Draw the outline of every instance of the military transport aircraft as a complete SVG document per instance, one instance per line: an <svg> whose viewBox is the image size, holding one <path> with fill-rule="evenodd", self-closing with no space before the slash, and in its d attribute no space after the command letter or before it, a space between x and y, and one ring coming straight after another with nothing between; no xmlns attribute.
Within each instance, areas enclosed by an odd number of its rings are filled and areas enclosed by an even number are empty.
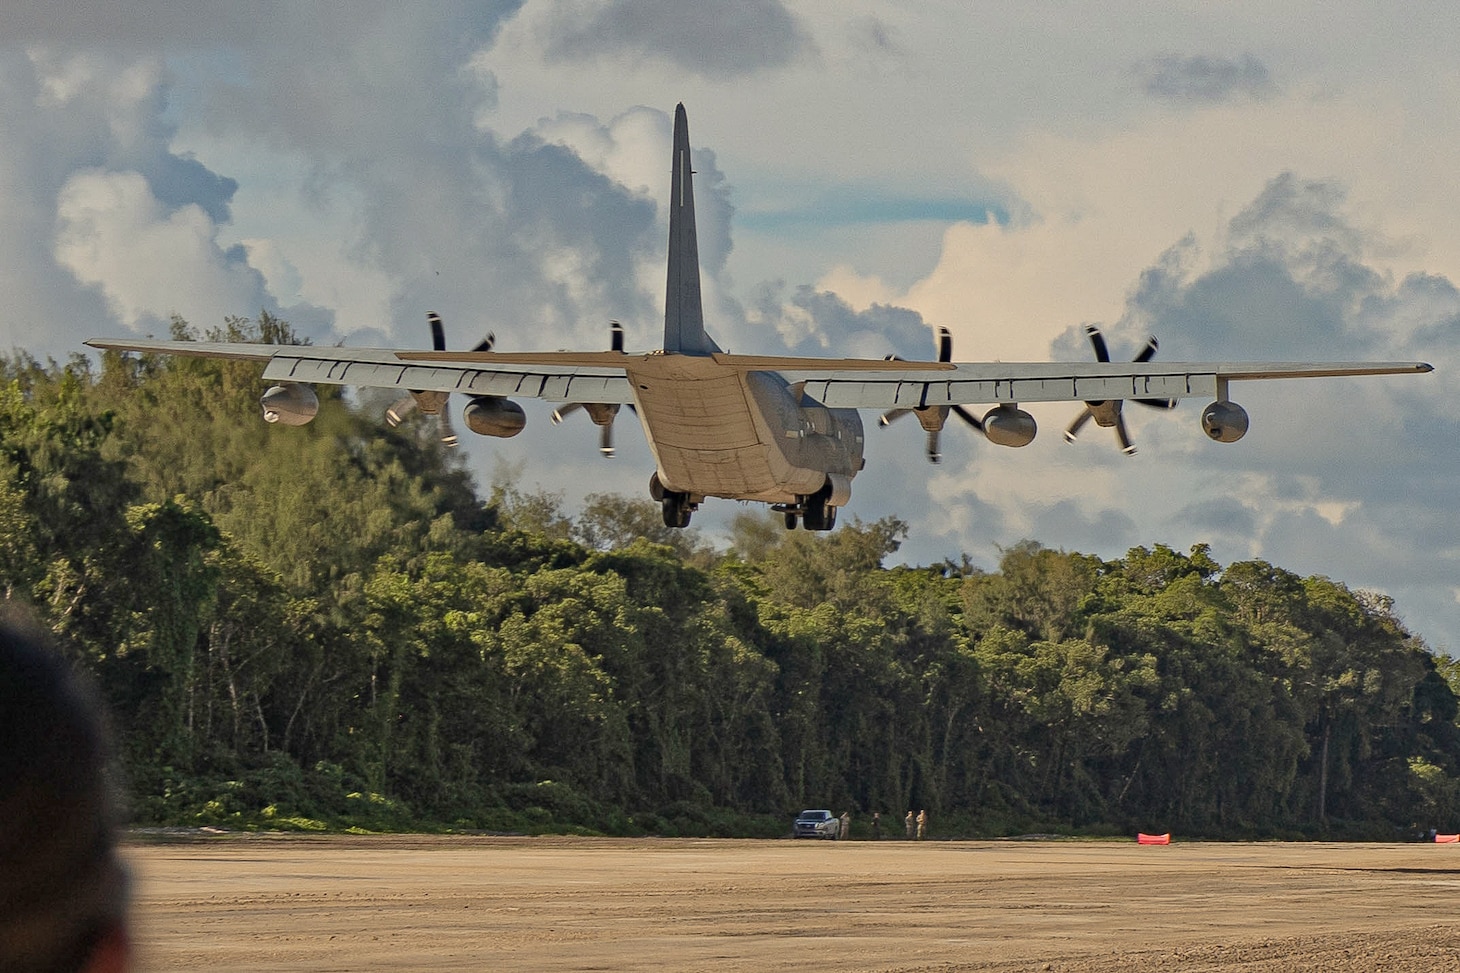
<svg viewBox="0 0 1460 973"><path fill-rule="evenodd" d="M1431 372L1427 363L1384 362L1350 363L1196 362L1153 364L1154 338L1132 363L1111 363L1100 333L1090 328L1095 363L954 363L946 330L942 332L936 361L836 359L725 354L704 330L687 118L682 103L675 112L663 348L647 352L625 353L619 329L608 351L501 352L492 350L490 339L469 352L447 352L434 314L435 351L420 351L97 338L86 343L95 348L247 360L265 363L262 378L274 383L260 399L265 421L299 426L313 419L319 405L311 383L402 389L423 413L441 414L453 392L468 397L462 418L473 433L510 438L524 429L526 416L514 396L563 403L556 416L580 407L604 430L603 450L611 453L609 427L626 404L640 421L657 466L648 485L670 527L685 527L705 497L765 502L784 515L786 528L831 529L864 462L864 431L858 408L884 410L883 424L911 411L928 434L929 458L938 460L938 434L952 413L1001 446L1020 447L1035 439L1036 423L1018 403L1058 400L1083 404L1066 437L1070 439L1088 419L1114 431L1124 452L1133 452L1121 413L1126 401L1166 408L1189 396L1211 397L1199 420L1209 438L1230 444L1249 428L1246 411L1227 397L1231 382L1262 379ZM964 407L974 403L991 406L980 418Z"/></svg>

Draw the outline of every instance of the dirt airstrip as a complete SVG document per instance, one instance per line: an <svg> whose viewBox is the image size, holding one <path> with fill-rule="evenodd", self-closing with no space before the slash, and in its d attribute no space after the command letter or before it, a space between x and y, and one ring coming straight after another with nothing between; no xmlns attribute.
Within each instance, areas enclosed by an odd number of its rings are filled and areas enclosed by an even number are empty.
<svg viewBox="0 0 1460 973"><path fill-rule="evenodd" d="M137 942L144 971L416 970L903 971L1044 970L1071 973L1166 971L1460 971L1460 845L1180 844L1159 848L1107 842L816 842L732 840L230 836L176 843L133 842L126 852L137 879Z"/></svg>

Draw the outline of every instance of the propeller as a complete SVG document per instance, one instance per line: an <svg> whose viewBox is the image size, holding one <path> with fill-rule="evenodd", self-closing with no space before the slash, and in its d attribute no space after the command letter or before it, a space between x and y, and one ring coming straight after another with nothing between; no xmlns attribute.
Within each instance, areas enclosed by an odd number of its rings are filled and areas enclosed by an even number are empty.
<svg viewBox="0 0 1460 973"><path fill-rule="evenodd" d="M620 409L620 403L568 403L553 412L552 421L557 424L562 422L565 416L580 410L586 411L591 419L600 429L600 438L599 451L605 458L611 458L615 452L613 440L613 423ZM610 351L624 353L624 330L619 322L613 321L610 325L611 338L610 343ZM633 412L633 405L628 406Z"/></svg>
<svg viewBox="0 0 1460 973"><path fill-rule="evenodd" d="M908 414L915 414L927 434L927 455L930 462L936 464L941 461L940 440L942 430L950 411L971 427L980 432L984 431L984 423L961 405L947 406L932 406L911 409L903 408L890 410L879 417L879 425L886 427L899 418ZM938 332L938 354L937 361L946 363L952 361L952 336L948 329L939 327ZM900 356L888 355L885 360L900 361Z"/></svg>
<svg viewBox="0 0 1460 973"><path fill-rule="evenodd" d="M386 410L385 417L389 426L396 427L413 411L419 408L423 414L436 416L440 441L449 449L458 446L458 439L447 407L449 392L410 390ZM441 317L434 311L427 314L432 340L432 346L434 351L446 351L445 333ZM476 352L490 351L495 344L495 334L489 332L472 350Z"/></svg>
<svg viewBox="0 0 1460 973"><path fill-rule="evenodd" d="M1113 428L1122 453L1129 455L1135 454L1136 449L1129 437L1122 413L1123 400L1117 399L1103 402L1085 402L1082 410L1064 433L1066 442L1074 442L1079 432L1092 417L1100 427ZM1087 325L1085 330L1098 362L1108 363L1110 359L1108 348L1100 330L1095 325ZM1152 335L1133 360L1134 363L1145 363L1153 358L1158 348L1158 340ZM1168 410L1177 406L1176 400L1160 399L1135 399L1137 403L1147 407Z"/></svg>

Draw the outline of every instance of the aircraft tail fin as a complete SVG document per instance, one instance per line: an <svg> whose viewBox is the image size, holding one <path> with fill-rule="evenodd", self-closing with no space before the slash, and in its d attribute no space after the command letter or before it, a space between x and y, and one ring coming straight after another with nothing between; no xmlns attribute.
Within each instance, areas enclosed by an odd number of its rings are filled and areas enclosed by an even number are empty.
<svg viewBox="0 0 1460 973"><path fill-rule="evenodd" d="M693 196L693 185L686 111L682 103L676 107L673 136L673 155L670 211L667 284L665 314L664 351L705 355L716 353L721 350L705 332L704 326Z"/></svg>

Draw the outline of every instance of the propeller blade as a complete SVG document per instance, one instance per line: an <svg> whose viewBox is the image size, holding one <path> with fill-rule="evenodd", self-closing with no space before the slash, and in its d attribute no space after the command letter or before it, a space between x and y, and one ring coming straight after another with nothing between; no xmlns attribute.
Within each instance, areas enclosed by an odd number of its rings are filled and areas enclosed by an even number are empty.
<svg viewBox="0 0 1460 973"><path fill-rule="evenodd" d="M1117 420L1115 424L1115 432L1122 451L1125 455L1132 455L1136 452L1136 448L1132 443L1127 432L1123 416L1117 416Z"/></svg>
<svg viewBox="0 0 1460 973"><path fill-rule="evenodd" d="M590 405L574 402L570 402L555 410L551 417L554 424L559 424L571 413L581 410L586 410L595 424L600 425L600 452L606 457L611 457L615 452L612 439L611 425L620 407L618 404L608 405L596 404ZM624 353L624 330L619 322L613 320L610 324L610 351ZM635 408L630 403L630 409Z"/></svg>
<svg viewBox="0 0 1460 973"><path fill-rule="evenodd" d="M446 346L443 323L438 313L431 311L427 316L432 338L432 346L435 351L446 351Z"/></svg>
<svg viewBox="0 0 1460 973"><path fill-rule="evenodd" d="M386 409L385 417L388 425L393 428L399 425L406 416L417 407L417 401L414 395L407 393Z"/></svg>
<svg viewBox="0 0 1460 973"><path fill-rule="evenodd" d="M491 351L495 343L495 336L494 332L488 332L486 336L473 347L473 352L487 352Z"/></svg>
<svg viewBox="0 0 1460 973"><path fill-rule="evenodd" d="M1080 429L1092 418L1092 411L1086 406L1067 429L1064 434L1064 437L1067 442L1075 442Z"/></svg>
<svg viewBox="0 0 1460 973"><path fill-rule="evenodd" d="M912 409L893 409L883 414L879 419L879 425L886 427L890 425L892 421L911 413Z"/></svg>
<svg viewBox="0 0 1460 973"><path fill-rule="evenodd" d="M576 411L583 409L583 405L579 403L568 403L553 412L551 417L554 424L561 423L566 416Z"/></svg>
<svg viewBox="0 0 1460 973"><path fill-rule="evenodd" d="M1159 346L1158 339L1152 334L1133 361L1137 363L1144 363L1150 361L1155 355ZM1138 399L1133 401L1145 407L1166 410L1174 409L1178 403L1175 399ZM1122 451L1129 455L1134 454L1136 450L1134 446L1130 444L1125 432L1123 417L1117 425L1116 431L1122 446Z"/></svg>
<svg viewBox="0 0 1460 973"><path fill-rule="evenodd" d="M956 413L961 420L980 432L985 431L983 422L962 406L956 405L931 407L917 410L903 408L890 410L879 417L879 424L884 427L890 425L893 421L914 411L918 412L920 420L927 433L926 444L926 453L930 462L936 464L941 461L941 429L949 412ZM939 327L937 334L937 361L942 362L952 362L952 333L945 327ZM899 361L904 360L896 355L886 355L885 361Z"/></svg>
<svg viewBox="0 0 1460 973"><path fill-rule="evenodd" d="M1093 403L1097 406L1108 409L1115 414L1114 429L1122 451L1129 456L1136 451L1129 438L1120 408L1120 401L1109 403ZM1087 325L1085 330L1098 361L1103 363L1110 361L1108 348L1099 329L1093 325ZM1082 426L1095 414L1088 402L1085 408L1065 432L1066 441L1073 442ZM1159 347L1157 338L1151 335L1132 362L1145 364L1153 359ZM1177 407L1177 400L1155 399L1138 399L1131 400L1149 408L1170 409ZM1105 425L1109 418L1103 411L1100 420Z"/></svg>
<svg viewBox="0 0 1460 973"><path fill-rule="evenodd" d="M438 423L441 443L448 448L454 448L458 446L458 438L454 430L449 408L443 407L438 416Z"/></svg>
<svg viewBox="0 0 1460 973"><path fill-rule="evenodd" d="M980 432L984 431L984 426L983 422L964 407L960 405L954 405L950 407L952 412L956 414L966 423Z"/></svg>

